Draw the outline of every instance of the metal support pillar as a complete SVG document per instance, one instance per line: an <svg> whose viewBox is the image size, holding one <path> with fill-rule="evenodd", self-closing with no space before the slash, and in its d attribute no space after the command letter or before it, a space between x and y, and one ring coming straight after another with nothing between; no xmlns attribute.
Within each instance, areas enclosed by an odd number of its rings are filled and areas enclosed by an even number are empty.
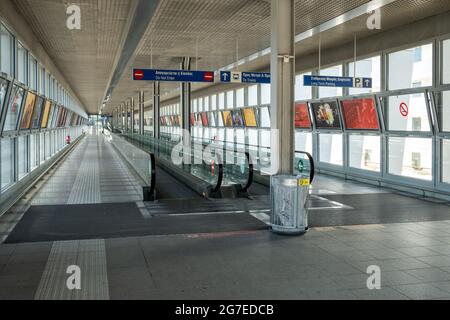
<svg viewBox="0 0 450 320"><path fill-rule="evenodd" d="M130 131L133 135L135 132L135 101L134 97L132 97L130 98L131 120L131 129Z"/></svg>
<svg viewBox="0 0 450 320"><path fill-rule="evenodd" d="M144 92L145 91L141 90L139 92L139 135L144 135Z"/></svg>
<svg viewBox="0 0 450 320"><path fill-rule="evenodd" d="M153 128L154 138L159 139L160 139L160 83L158 82L154 82L153 87Z"/></svg>
<svg viewBox="0 0 450 320"><path fill-rule="evenodd" d="M180 89L180 105L182 117L182 135L183 143L185 150L190 150L191 146L191 126L190 122L191 104L191 83L183 82ZM181 70L191 70L191 57L183 57L180 67ZM188 152L183 153L186 155L184 162L189 164L190 160L190 157Z"/></svg>
<svg viewBox="0 0 450 320"><path fill-rule="evenodd" d="M271 94L272 98L271 107L272 127L273 131L272 138L272 173L289 175L293 174L293 165L295 153L294 109L295 65L295 0L272 0L271 5L271 86Z"/></svg>

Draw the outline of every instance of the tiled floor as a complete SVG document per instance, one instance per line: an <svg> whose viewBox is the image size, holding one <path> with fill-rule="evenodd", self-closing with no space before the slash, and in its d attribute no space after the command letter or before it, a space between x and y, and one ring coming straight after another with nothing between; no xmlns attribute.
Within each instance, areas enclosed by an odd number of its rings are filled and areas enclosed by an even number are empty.
<svg viewBox="0 0 450 320"><path fill-rule="evenodd" d="M56 171L33 200L32 205L78 204L130 202L138 201L142 200L142 190L138 183L133 177L110 143L104 139L103 135L96 131L91 131L88 135Z"/></svg>
<svg viewBox="0 0 450 320"><path fill-rule="evenodd" d="M104 241L105 256L97 255L91 265L106 265L107 295L110 299L450 299L450 221L313 229L304 237L282 237L263 231L215 234L179 235L110 239ZM48 281L48 275L43 276L51 249L59 243L38 243L34 244L0 245L0 299L33 299L42 281ZM374 265L381 268L381 290L371 290L367 288L367 268ZM90 284L78 296L95 298L89 291L96 285ZM58 281L63 285L66 278L60 277Z"/></svg>

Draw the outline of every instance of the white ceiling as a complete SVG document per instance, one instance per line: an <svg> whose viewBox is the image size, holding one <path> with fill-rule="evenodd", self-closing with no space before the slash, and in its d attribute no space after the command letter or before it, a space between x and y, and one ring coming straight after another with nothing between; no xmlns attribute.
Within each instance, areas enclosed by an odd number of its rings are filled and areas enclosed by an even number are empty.
<svg viewBox="0 0 450 320"><path fill-rule="evenodd" d="M133 67L174 68L179 68L178 58L184 56L198 57L198 61L193 63L193 68L208 70L216 70L254 53L270 47L270 0L161 0L154 16L139 45L114 91L105 111L110 111L131 96L137 96L137 90L150 88L150 83L132 82L131 75ZM122 51L121 43L126 36L134 11L136 0L80 0L82 11L82 31L70 31L60 26L66 18L64 0L16 0L17 7L27 20L49 54L63 73L90 113L97 113L101 105L118 57ZM296 0L296 33L299 34L368 3L370 0ZM450 0L398 0L383 9L383 31L387 29L445 11L450 10ZM330 47L350 41L356 32L360 37L367 35L366 16L341 25L323 34L324 47ZM297 44L297 54L303 55L310 54L317 50L317 38L312 37ZM162 92L170 92L177 88L177 84L162 84ZM267 62L267 57L262 57L261 61Z"/></svg>

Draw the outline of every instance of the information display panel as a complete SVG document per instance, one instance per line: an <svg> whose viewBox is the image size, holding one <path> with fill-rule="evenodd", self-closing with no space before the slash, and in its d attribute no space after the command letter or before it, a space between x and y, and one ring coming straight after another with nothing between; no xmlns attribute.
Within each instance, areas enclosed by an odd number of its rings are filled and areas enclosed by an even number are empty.
<svg viewBox="0 0 450 320"><path fill-rule="evenodd" d="M28 92L26 97L25 104L24 106L19 129L22 130L27 130L31 128L33 112L34 111L34 107L36 103L37 96L33 93L32 92Z"/></svg>
<svg viewBox="0 0 450 320"><path fill-rule="evenodd" d="M311 127L311 122L307 103L297 103L295 107L295 127L301 129L310 129Z"/></svg>
<svg viewBox="0 0 450 320"><path fill-rule="evenodd" d="M224 127L232 128L233 126L233 120L231 111L222 111L222 115L223 119Z"/></svg>
<svg viewBox="0 0 450 320"><path fill-rule="evenodd" d="M379 125L375 101L373 98L360 98L362 99L344 100L341 101L342 111L345 125L347 129L352 130L379 130Z"/></svg>
<svg viewBox="0 0 450 320"><path fill-rule="evenodd" d="M39 129L40 127L40 123L42 119L41 117L44 106L44 102L45 102L44 98L40 96L37 96L32 118L32 124L31 128L34 129Z"/></svg>
<svg viewBox="0 0 450 320"><path fill-rule="evenodd" d="M51 113L52 110L51 105L52 107L51 101L47 100L45 103L44 110L41 123L41 127L42 129L46 129L48 126L49 120Z"/></svg>
<svg viewBox="0 0 450 320"><path fill-rule="evenodd" d="M244 108L243 111L244 118L246 127L250 127L255 128L258 126L257 121L256 113L254 108Z"/></svg>
<svg viewBox="0 0 450 320"><path fill-rule="evenodd" d="M209 125L208 117L206 112L201 112L201 118L202 126L204 127L208 127Z"/></svg>
<svg viewBox="0 0 450 320"><path fill-rule="evenodd" d="M338 106L336 101L330 101L328 102L321 102L311 103L315 123L317 129L341 130L341 122L339 116Z"/></svg>
<svg viewBox="0 0 450 320"><path fill-rule="evenodd" d="M0 79L0 114L1 114L4 108L6 97L9 87L10 83L11 82L5 79L1 78Z"/></svg>
<svg viewBox="0 0 450 320"><path fill-rule="evenodd" d="M236 127L244 127L244 122L243 115L241 111L242 110L234 110L232 111L233 125Z"/></svg>
<svg viewBox="0 0 450 320"><path fill-rule="evenodd" d="M4 132L9 131L13 131L17 130L21 109L22 108L25 96L25 89L15 84L11 93L7 108L7 112L3 130Z"/></svg>

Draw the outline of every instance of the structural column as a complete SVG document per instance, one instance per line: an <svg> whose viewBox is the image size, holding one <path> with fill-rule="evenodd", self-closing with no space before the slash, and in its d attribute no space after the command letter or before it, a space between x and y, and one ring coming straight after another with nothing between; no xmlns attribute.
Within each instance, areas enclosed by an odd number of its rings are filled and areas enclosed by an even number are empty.
<svg viewBox="0 0 450 320"><path fill-rule="evenodd" d="M133 97L131 97L131 133L135 134L135 98Z"/></svg>
<svg viewBox="0 0 450 320"><path fill-rule="evenodd" d="M289 175L293 174L293 165L295 153L294 126L294 101L295 71L295 0L272 0L271 5L271 91L272 100L271 105L272 128L273 129L271 145L272 147L271 158L272 162L273 174L285 174Z"/></svg>
<svg viewBox="0 0 450 320"><path fill-rule="evenodd" d="M141 90L139 92L139 135L144 135L144 92L145 91Z"/></svg>
<svg viewBox="0 0 450 320"><path fill-rule="evenodd" d="M159 139L160 137L160 87L160 83L158 82L154 82L153 87L153 126L154 138Z"/></svg>
<svg viewBox="0 0 450 320"><path fill-rule="evenodd" d="M180 105L182 116L182 135L184 150L190 150L191 144L190 130L191 128L190 122L191 104L191 83L187 82L182 82L180 90ZM191 57L183 57L181 64L181 70L191 70ZM184 152L185 156L184 163L189 163L190 159L189 152Z"/></svg>

